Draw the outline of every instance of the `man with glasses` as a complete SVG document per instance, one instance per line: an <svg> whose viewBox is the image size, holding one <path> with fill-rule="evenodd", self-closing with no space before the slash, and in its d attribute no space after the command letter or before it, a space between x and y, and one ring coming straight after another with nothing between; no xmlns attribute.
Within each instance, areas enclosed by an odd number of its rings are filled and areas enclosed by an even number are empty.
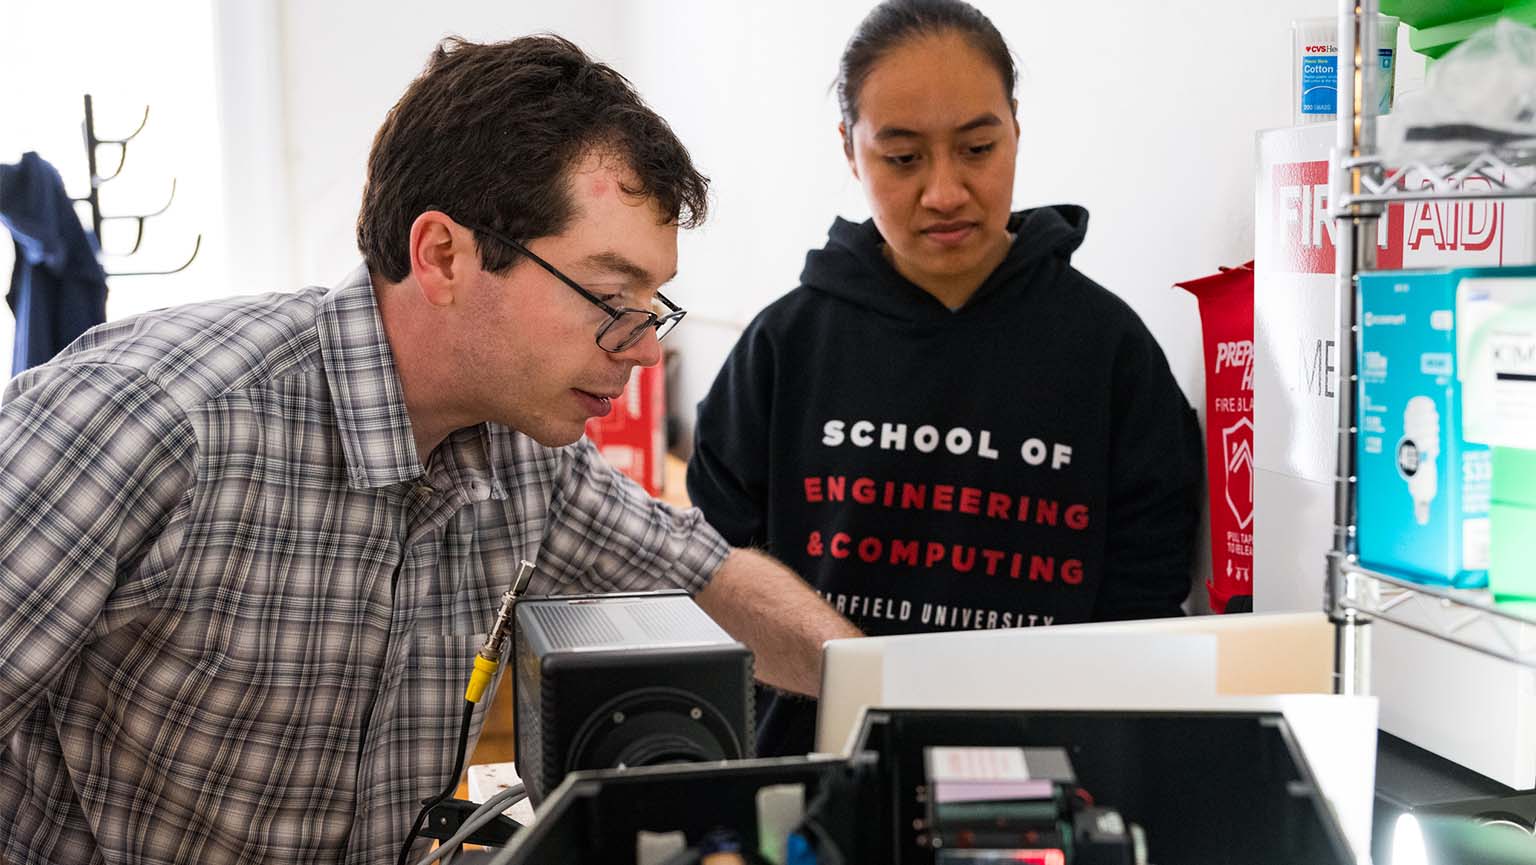
<svg viewBox="0 0 1536 865"><path fill-rule="evenodd" d="M660 361L659 341L684 315L659 289L677 272L677 230L703 218L706 184L671 131L617 73L554 36L484 46L449 39L389 114L373 143L357 234L365 264L335 287L173 308L93 329L53 361L14 380L0 409L0 860L14 865L49 862L378 862L394 860L419 805L449 780L470 664L521 559L537 562L532 594L683 588L756 654L758 677L784 689L816 691L821 642L858 633L787 569L757 552L730 549L699 515L656 502L604 463L581 434L588 418L607 413L635 367Z"/></svg>
<svg viewBox="0 0 1536 865"><path fill-rule="evenodd" d="M627 307L616 309L514 239L488 228L465 224L476 233L503 244L529 259L606 313L610 320L601 325L596 336L596 344L606 352L617 353L625 351L646 335L647 329L653 329L658 342L674 329L687 313L657 291L652 302L653 309L645 310Z"/></svg>

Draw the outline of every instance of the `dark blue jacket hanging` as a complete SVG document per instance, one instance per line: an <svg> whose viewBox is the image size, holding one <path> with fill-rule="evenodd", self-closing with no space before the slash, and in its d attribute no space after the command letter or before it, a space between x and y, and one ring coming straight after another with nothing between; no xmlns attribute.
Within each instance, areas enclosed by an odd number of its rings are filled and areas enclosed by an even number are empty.
<svg viewBox="0 0 1536 865"><path fill-rule="evenodd" d="M105 321L106 276L96 256L96 247L78 219L58 171L34 152L27 152L16 165L0 165L0 221L9 229L16 246L16 259L7 301L16 318L12 375L45 362L90 327Z"/></svg>

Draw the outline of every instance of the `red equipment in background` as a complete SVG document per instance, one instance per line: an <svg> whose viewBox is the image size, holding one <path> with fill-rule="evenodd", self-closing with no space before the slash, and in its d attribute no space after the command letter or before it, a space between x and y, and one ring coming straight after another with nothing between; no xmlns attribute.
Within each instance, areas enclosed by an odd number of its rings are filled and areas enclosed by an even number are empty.
<svg viewBox="0 0 1536 865"><path fill-rule="evenodd" d="M664 461L666 452L665 431L665 377L662 364L647 367L636 367L622 395L613 401L612 410L606 417L590 419L586 426L586 434L610 463L622 472L639 483L653 496L659 495L663 488Z"/></svg>

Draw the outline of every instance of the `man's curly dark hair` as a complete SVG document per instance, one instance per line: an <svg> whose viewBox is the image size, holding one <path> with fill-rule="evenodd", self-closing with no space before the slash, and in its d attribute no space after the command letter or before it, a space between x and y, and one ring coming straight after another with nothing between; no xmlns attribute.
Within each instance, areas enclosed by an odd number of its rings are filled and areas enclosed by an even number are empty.
<svg viewBox="0 0 1536 865"><path fill-rule="evenodd" d="M357 230L358 245L371 271L394 283L410 273L408 245L410 228L419 213L438 208L461 222L480 224L525 241L561 233L574 213L568 189L569 171L590 152L613 156L633 171L635 186L626 192L651 198L666 220L690 229L704 220L709 179L700 173L668 124L642 101L626 78L559 36L541 35L482 45L453 37L440 42L426 68L390 111L373 142ZM482 267L501 274L517 262L518 254L501 243L479 243Z"/></svg>

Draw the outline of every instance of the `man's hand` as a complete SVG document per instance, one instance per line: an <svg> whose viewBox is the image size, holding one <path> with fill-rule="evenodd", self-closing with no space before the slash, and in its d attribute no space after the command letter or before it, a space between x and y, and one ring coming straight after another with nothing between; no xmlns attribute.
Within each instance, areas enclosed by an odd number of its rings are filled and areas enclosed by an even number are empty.
<svg viewBox="0 0 1536 865"><path fill-rule="evenodd" d="M775 687L812 696L818 695L821 675L821 647L827 640L862 636L861 632L826 603L813 589L784 565L761 552L734 548L706 587L694 599L724 629L754 652L757 679Z"/></svg>

